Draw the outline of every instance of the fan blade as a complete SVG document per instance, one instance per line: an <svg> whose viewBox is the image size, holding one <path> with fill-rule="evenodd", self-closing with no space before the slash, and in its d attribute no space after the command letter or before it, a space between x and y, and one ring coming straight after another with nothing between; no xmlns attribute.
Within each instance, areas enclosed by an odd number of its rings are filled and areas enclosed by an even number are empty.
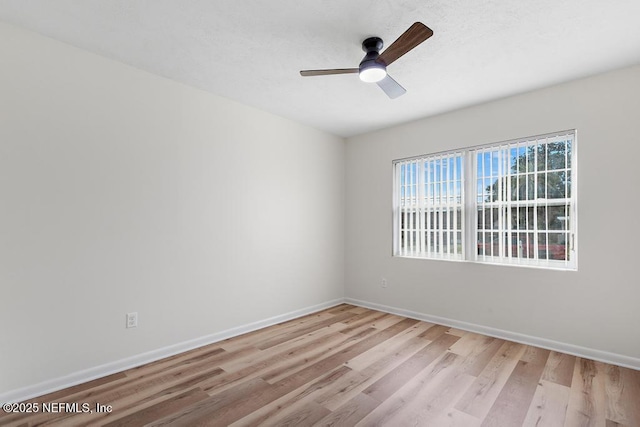
<svg viewBox="0 0 640 427"><path fill-rule="evenodd" d="M433 35L433 31L423 24L419 22L416 22L395 41L379 56L378 61L383 63L388 66L402 56L426 40Z"/></svg>
<svg viewBox="0 0 640 427"><path fill-rule="evenodd" d="M377 85L390 97L388 98L394 99L406 93L406 91L403 87L387 74L385 78L378 82L377 81Z"/></svg>
<svg viewBox="0 0 640 427"><path fill-rule="evenodd" d="M303 76L318 76L323 75L346 74L354 74L359 72L359 68L348 68L344 69L335 69L313 70L304 70L299 72Z"/></svg>

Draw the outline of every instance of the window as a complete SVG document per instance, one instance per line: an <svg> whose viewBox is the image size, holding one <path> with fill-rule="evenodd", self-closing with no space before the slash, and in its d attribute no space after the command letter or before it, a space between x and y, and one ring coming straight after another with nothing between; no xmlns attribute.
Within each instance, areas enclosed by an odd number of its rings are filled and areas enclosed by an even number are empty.
<svg viewBox="0 0 640 427"><path fill-rule="evenodd" d="M464 157L462 153L449 153L442 155L423 157L400 161L395 164L395 179L398 196L395 201L395 221L398 230L395 251L395 255L434 258L463 259L464 218L463 181L463 161Z"/></svg>
<svg viewBox="0 0 640 427"><path fill-rule="evenodd" d="M393 252L394 256L457 260L566 269L576 269L576 207L575 130L443 153L399 160L393 163L394 177L393 219L394 225Z"/></svg>

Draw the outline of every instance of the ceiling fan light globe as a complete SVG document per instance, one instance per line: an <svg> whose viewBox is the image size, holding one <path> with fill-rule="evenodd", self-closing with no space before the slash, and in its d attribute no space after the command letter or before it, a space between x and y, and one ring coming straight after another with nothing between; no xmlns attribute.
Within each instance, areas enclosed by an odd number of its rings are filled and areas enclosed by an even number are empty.
<svg viewBox="0 0 640 427"><path fill-rule="evenodd" d="M378 82L385 78L387 74L386 69L381 66L372 66L368 67L364 67L360 69L359 73L359 77L363 82L372 83Z"/></svg>

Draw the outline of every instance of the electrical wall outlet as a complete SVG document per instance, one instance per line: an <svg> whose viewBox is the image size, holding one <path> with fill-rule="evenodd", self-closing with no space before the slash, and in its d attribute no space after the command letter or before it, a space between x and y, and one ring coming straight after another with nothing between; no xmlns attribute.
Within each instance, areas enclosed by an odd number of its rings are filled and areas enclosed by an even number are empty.
<svg viewBox="0 0 640 427"><path fill-rule="evenodd" d="M386 278L382 278L381 283L381 287L383 288L387 288L387 282Z"/></svg>
<svg viewBox="0 0 640 427"><path fill-rule="evenodd" d="M126 313L126 328L136 328L138 325L138 313L136 312Z"/></svg>

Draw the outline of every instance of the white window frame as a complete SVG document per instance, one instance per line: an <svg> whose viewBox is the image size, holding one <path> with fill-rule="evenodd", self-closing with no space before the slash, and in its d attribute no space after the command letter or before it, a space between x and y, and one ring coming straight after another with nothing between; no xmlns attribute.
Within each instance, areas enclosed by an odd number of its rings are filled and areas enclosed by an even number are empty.
<svg viewBox="0 0 640 427"><path fill-rule="evenodd" d="M489 264L522 266L564 270L577 270L577 131L574 129L530 137L396 160L392 161L393 179L393 240L392 256L399 257L463 261ZM462 220L462 252L436 250L425 241L432 230L427 223L425 212L449 212L457 208L449 203L432 205L417 182L424 182L425 174L418 173L414 183L416 190L409 206L405 206L407 200L402 198L402 182L407 183L407 177L403 180L399 173L402 165L415 164L417 169L435 159L451 158L455 156L462 156L462 207L458 206ZM527 185L530 181L537 187L537 179L548 179L550 174L569 173L571 178L570 188L565 184L565 198L537 197L537 193L527 193L524 200L519 200L522 188L517 185L513 188L514 182L520 185L522 179ZM565 153L564 168L549 169L548 163L540 170L537 163L539 146L549 147L552 142L571 141L570 157ZM512 154L528 153L533 146L533 170L529 170L526 162L524 171L510 169ZM478 154L487 154L497 161L497 165L492 165L488 180L478 186L478 171L488 171L478 163ZM563 207L568 227L552 229L547 219L551 208ZM407 247L401 243L407 239L407 223L412 234L414 244ZM489 200L487 181L497 186L493 200ZM564 245L564 253L558 249L552 250L551 239ZM487 229L487 217L478 217L486 214L488 209L490 213L490 228ZM520 222L522 213L527 219L532 217L532 223ZM536 216L540 212L546 216L541 223ZM407 212L414 212L415 216L406 217ZM489 235L493 239L489 245L486 240ZM545 196L550 187L545 185ZM412 218L423 218L420 222Z"/></svg>

